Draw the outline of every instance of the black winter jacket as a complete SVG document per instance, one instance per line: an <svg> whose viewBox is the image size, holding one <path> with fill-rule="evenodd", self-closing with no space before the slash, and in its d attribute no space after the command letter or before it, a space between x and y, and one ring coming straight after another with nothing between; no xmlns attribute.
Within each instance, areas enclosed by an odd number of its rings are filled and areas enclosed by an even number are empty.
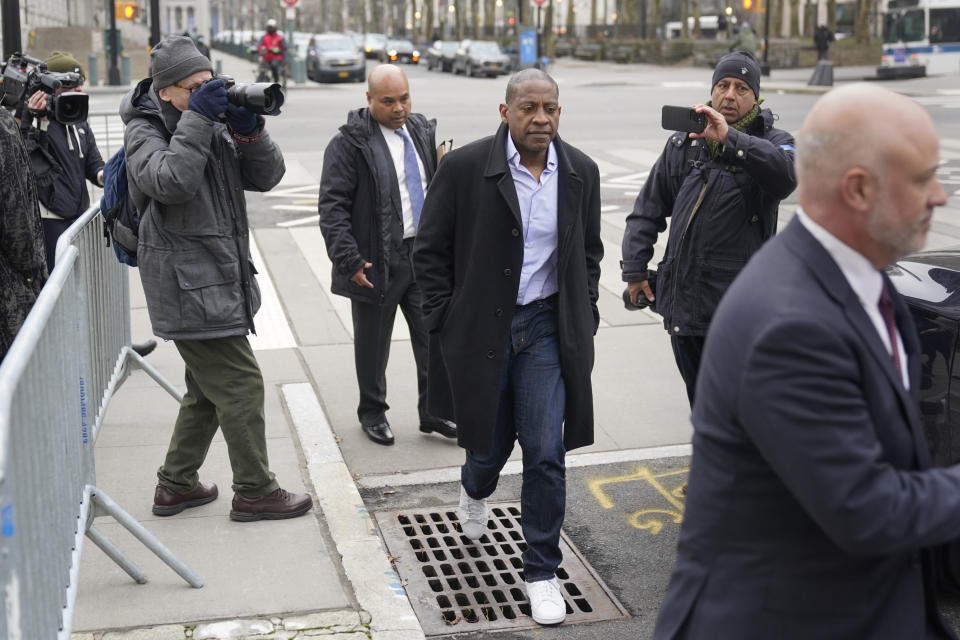
<svg viewBox="0 0 960 640"><path fill-rule="evenodd" d="M45 124L45 131L34 127L30 129L25 141L36 178L37 196L42 205L52 213L66 219L76 219L88 208L90 203L86 180L97 186L101 186L98 174L104 164L93 134L87 122L65 125L49 118Z"/></svg>
<svg viewBox="0 0 960 640"><path fill-rule="evenodd" d="M726 143L715 160L702 140L689 139L683 132L673 134L655 164L628 217L622 245L622 276L625 283L645 280L658 234L665 230L668 216L671 220L666 253L658 268L656 287L656 310L663 316L665 328L673 335L704 336L721 297L754 252L775 233L779 203L794 190L796 183L794 168L794 139L789 133L773 128L773 114L764 108L744 133L730 127Z"/></svg>
<svg viewBox="0 0 960 640"><path fill-rule="evenodd" d="M319 193L320 226L332 264L332 292L362 302L380 302L389 284L389 269L403 240L402 214L398 181L391 157L378 124L371 116L367 107L349 112L347 121L326 147ZM436 169L435 120L427 120L422 114L412 113L407 120L406 126L423 164L428 185ZM349 280L367 261L374 265L365 274L375 288L362 287Z"/></svg>

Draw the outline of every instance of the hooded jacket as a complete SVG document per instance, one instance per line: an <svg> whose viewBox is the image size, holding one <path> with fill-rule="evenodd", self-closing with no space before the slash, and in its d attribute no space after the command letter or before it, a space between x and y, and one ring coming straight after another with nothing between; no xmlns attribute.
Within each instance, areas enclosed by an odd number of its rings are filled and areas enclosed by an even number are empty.
<svg viewBox="0 0 960 640"><path fill-rule="evenodd" d="M89 207L90 203L86 180L101 187L98 174L105 165L87 121L67 125L48 117L42 129L32 127L25 139L36 181L38 200L49 212L68 220L76 219Z"/></svg>
<svg viewBox="0 0 960 640"><path fill-rule="evenodd" d="M211 339L255 332L253 317L260 305L260 293L255 278L256 271L250 259L249 236L244 190L267 191L278 183L286 171L281 151L263 128L263 119L258 116L258 131L246 145L236 140L227 126L188 110L181 113L158 97L148 77L123 98L119 112L126 126L124 139L129 190L142 215L137 257L154 334L165 339Z"/></svg>
<svg viewBox="0 0 960 640"><path fill-rule="evenodd" d="M773 114L766 108L742 132L730 127L727 140L717 158L712 158L702 140L689 138L682 132L673 135L651 171L628 217L623 242L622 276L625 283L646 280L648 263L652 258L657 237L671 220L666 252L658 267L655 296L656 310L663 316L664 326L671 335L705 335L720 298L749 259L776 231L779 203L795 189L794 140L790 133L773 128Z"/></svg>
<svg viewBox="0 0 960 640"><path fill-rule="evenodd" d="M389 269L403 240L402 214L398 181L389 151L378 124L371 116L368 107L350 111L347 121L326 147L319 196L320 226L333 267L331 292L362 302L380 302L389 285ZM406 127L423 164L428 185L436 169L435 120L427 120L422 114L410 113ZM365 273L375 288L362 287L349 280L367 261L374 265Z"/></svg>

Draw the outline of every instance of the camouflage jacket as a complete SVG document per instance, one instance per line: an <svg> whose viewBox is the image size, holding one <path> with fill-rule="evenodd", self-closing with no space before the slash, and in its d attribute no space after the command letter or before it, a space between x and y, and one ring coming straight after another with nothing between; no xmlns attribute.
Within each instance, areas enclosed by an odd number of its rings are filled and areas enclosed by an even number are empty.
<svg viewBox="0 0 960 640"><path fill-rule="evenodd" d="M47 277L44 239L31 163L23 143L17 122L6 109L0 108L0 290L3 294L0 298L0 361L4 357L37 297Z"/></svg>

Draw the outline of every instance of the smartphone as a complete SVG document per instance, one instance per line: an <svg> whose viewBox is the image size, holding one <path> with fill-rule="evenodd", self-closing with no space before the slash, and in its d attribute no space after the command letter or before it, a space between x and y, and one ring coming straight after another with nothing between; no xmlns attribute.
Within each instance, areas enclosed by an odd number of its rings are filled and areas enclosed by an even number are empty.
<svg viewBox="0 0 960 640"><path fill-rule="evenodd" d="M700 133L706 128L706 118L705 114L699 113L692 108L666 105L662 107L662 127L667 130Z"/></svg>

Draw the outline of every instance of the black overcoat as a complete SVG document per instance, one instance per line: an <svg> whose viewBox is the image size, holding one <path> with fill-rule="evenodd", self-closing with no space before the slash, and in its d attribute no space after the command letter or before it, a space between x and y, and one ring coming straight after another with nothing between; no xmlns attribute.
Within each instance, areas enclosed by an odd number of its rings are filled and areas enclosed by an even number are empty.
<svg viewBox="0 0 960 640"><path fill-rule="evenodd" d="M523 239L520 209L506 154L507 127L502 124L496 135L472 143L445 155L426 196L414 249L415 276L422 291L424 321L434 344L438 342L448 374L445 380L431 371L429 401L431 414L453 416L457 424L459 445L472 451L487 452L491 449L507 344L518 293L523 254ZM597 165L585 154L555 137L554 142L558 159L558 325L562 373L566 391L564 442L567 450L593 443L593 405L591 375L594 359L593 337L599 324L598 286L603 249L600 233L600 185Z"/></svg>

